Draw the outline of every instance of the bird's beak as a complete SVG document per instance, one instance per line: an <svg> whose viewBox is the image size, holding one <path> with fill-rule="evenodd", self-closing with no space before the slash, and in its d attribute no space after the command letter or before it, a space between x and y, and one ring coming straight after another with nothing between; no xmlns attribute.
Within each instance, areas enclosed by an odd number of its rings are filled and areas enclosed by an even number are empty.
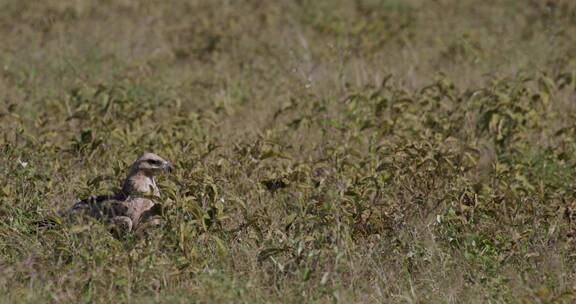
<svg viewBox="0 0 576 304"><path fill-rule="evenodd" d="M164 171L168 173L171 173L173 171L173 167L171 163L169 162L165 162L164 167Z"/></svg>

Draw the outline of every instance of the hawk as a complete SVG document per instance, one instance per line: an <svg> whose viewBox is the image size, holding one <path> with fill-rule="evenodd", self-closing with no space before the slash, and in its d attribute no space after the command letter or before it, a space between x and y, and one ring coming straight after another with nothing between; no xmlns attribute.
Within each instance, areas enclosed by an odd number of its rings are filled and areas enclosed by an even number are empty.
<svg viewBox="0 0 576 304"><path fill-rule="evenodd" d="M171 172L173 168L170 162L153 153L144 153L130 166L127 176L119 192L112 195L103 195L93 196L79 201L75 203L68 213L73 214L83 213L91 216L110 224L117 232L122 231L138 231L147 226L146 224L157 224L158 220L153 217L160 214L160 205L157 204L156 199L160 198L160 192L156 183L155 176L163 172Z"/></svg>

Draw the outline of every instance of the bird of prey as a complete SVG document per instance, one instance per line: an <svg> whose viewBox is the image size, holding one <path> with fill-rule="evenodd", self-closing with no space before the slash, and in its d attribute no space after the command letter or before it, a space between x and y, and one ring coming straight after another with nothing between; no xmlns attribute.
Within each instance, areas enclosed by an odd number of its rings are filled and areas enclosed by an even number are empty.
<svg viewBox="0 0 576 304"><path fill-rule="evenodd" d="M172 166L170 162L153 153L143 153L130 167L126 178L120 191L113 195L105 195L93 196L75 203L68 213L71 214L83 213L104 221L111 224L116 231L137 231L147 223L154 222L154 216L159 215L160 211L160 206L154 201L160 197L160 192L157 186L155 178L159 173L172 171Z"/></svg>

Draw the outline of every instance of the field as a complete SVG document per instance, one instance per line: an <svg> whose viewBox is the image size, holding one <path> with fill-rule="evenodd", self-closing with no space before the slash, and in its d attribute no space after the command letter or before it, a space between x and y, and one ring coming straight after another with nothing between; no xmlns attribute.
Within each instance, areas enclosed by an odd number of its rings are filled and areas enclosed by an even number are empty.
<svg viewBox="0 0 576 304"><path fill-rule="evenodd" d="M569 0L289 0L283 1L231 0L52 0L32 1L0 0L0 303L576 303L576 2ZM141 237L131 234L115 238L102 222L82 217L71 220L57 216L80 198L116 191L125 176L127 166L146 150L173 161L176 171L159 177L164 223ZM46 228L36 223L48 218L57 223Z"/></svg>

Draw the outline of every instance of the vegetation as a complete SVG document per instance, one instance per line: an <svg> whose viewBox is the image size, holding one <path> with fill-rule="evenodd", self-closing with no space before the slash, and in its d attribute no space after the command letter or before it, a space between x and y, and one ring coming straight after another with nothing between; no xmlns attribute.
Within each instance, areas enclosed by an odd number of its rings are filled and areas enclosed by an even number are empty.
<svg viewBox="0 0 576 304"><path fill-rule="evenodd" d="M187 303L192 302L315 303L573 303L576 299L575 209L576 143L576 2L569 0L499 0L477 1L445 0L296 0L291 1L225 0L112 1L62 0L24 1L0 0L0 265L0 302L43 303ZM70 207L76 199L95 194L112 193L124 178L126 166L144 151L153 151L175 163L176 173L160 177L164 224L141 238L131 235L116 239L102 223L83 217L51 227L38 227L35 223Z"/></svg>

